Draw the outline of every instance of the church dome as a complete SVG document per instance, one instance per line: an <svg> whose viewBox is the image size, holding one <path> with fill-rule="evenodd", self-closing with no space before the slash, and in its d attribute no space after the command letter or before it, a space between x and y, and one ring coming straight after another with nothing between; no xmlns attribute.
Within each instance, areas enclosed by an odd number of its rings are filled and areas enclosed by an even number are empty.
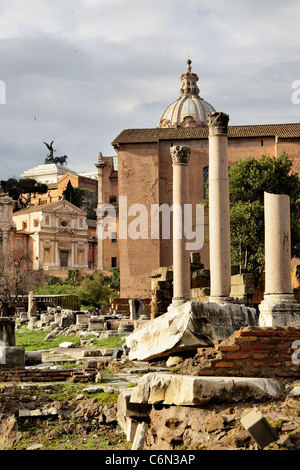
<svg viewBox="0 0 300 470"><path fill-rule="evenodd" d="M199 95L199 89L197 85L198 80L198 76L191 72L191 61L187 60L187 73L181 75L182 86L180 90L180 97L166 108L160 119L159 128L197 127L206 127L207 125L206 115L212 112L216 112L212 105L202 99Z"/></svg>

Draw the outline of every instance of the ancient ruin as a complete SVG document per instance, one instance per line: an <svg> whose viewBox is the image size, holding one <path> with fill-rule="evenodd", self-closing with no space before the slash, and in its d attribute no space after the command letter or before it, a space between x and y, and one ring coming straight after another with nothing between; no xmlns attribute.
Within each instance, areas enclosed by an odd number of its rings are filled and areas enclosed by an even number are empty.
<svg viewBox="0 0 300 470"><path fill-rule="evenodd" d="M293 293L291 279L291 247L290 224L290 198L285 195L277 195L265 193L264 197L265 205L265 293L263 302L259 305L260 315L260 326L300 326L300 305L295 299Z"/></svg>
<svg viewBox="0 0 300 470"><path fill-rule="evenodd" d="M194 113L180 115L176 102L166 109L160 121L159 130L200 129L202 138L208 136L209 156L209 270L202 262L200 252L188 250L184 226L185 206L196 199L191 174L197 163L193 162L192 146L164 143L163 183L167 201L173 204L172 263L164 266L161 260L169 260L169 244L161 240L152 243L145 259L155 258L153 265L142 258L148 246L142 239L137 250L133 241L121 240L120 247L129 254L122 261L126 275L127 297L115 298L98 311L83 310L75 296L38 296L31 292L22 301L23 311L17 311L14 318L0 316L0 402L1 406L0 449L21 446L24 420L58 420L59 426L53 427L46 437L49 442L61 434L69 436L79 429L85 436L92 432L97 442L104 428L112 430L110 436L121 436L121 445L128 450L139 450L262 449L299 449L300 311L300 304L295 298L291 279L290 200L286 195L265 194L265 283L263 298L258 297L252 274L239 274L231 264L228 171L228 115L217 111L198 96L197 77L192 71L189 60L187 73L182 75L181 104L194 103ZM59 226L54 224L37 239L35 261L38 266L55 267L61 252L60 267L70 260L73 267L88 267L87 230L82 211L60 200L52 203L51 208L60 214ZM102 210L115 177L113 161L100 153L96 164L98 179L98 207L97 221L100 227L104 217ZM49 225L49 204L21 210L14 218L21 233L25 228L23 217L38 230L35 220L37 212L42 228ZM155 159L148 148L150 159L142 164L147 203L157 203L156 186L148 183L159 178ZM1 240L4 249L11 238L12 200L1 198ZM43 349L32 351L16 345L16 332L24 335L29 331L44 334ZM114 248L105 249L114 239L105 240L98 237L97 269L102 271L110 265ZM77 386L76 395L66 399L59 396L57 384ZM129 263L132 250L139 259L138 269ZM24 448L37 450L46 447L44 440ZM118 200L111 194L110 207L118 214ZM103 340L118 340L118 346L99 346ZM49 171L53 160L52 141L46 166ZM133 200L137 188L123 185ZM151 288L151 299L144 285L145 271ZM121 181L130 165L121 158L123 166ZM52 340L59 340L57 347L48 347ZM172 177L170 183L167 168L172 165ZM206 112L200 121L197 109ZM137 165L132 166L138 175ZM152 269L159 262L161 267Z"/></svg>
<svg viewBox="0 0 300 470"><path fill-rule="evenodd" d="M211 302L223 303L231 301L230 297L231 287L231 267L230 244L230 226L229 203L228 168L228 158L227 141L229 116L223 113L219 113L215 112L208 115L209 139L209 227L210 249L210 298Z"/></svg>
<svg viewBox="0 0 300 470"><path fill-rule="evenodd" d="M190 148L177 146L170 149L173 167L173 206L174 210L173 217L173 269L174 273L173 286L173 306L177 306L189 300L190 294L190 282L189 269L190 263L189 254L186 248L186 241L184 231L184 206L189 203L189 176L188 167L190 155Z"/></svg>

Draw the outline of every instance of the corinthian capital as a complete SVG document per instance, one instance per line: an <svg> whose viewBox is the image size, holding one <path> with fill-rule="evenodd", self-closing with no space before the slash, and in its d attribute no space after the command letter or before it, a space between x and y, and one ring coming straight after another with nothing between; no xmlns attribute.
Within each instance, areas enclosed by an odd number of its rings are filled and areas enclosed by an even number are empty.
<svg viewBox="0 0 300 470"><path fill-rule="evenodd" d="M227 135L228 131L229 115L226 114L221 112L215 112L207 114L207 119L209 130L209 134L210 136L217 135Z"/></svg>
<svg viewBox="0 0 300 470"><path fill-rule="evenodd" d="M190 156L191 150L189 147L183 146L174 146L170 148L170 152L172 160L173 165L178 164L188 164Z"/></svg>

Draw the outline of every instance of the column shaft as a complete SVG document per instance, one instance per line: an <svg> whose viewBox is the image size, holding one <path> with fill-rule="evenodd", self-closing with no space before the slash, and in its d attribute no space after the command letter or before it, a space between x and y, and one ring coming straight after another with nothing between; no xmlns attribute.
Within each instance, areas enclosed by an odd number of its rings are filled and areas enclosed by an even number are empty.
<svg viewBox="0 0 300 470"><path fill-rule="evenodd" d="M100 151L98 158L98 163L96 164L95 165L98 171L98 207L100 207L103 203L103 176L105 164L102 154ZM99 270L103 270L103 240L102 238L98 236L98 246L97 265L97 269ZM97 219L97 223L100 223L102 219L102 216L98 216Z"/></svg>
<svg viewBox="0 0 300 470"><path fill-rule="evenodd" d="M290 198L286 195L279 195L264 193L265 219L265 294L292 294L291 271L291 250L290 227Z"/></svg>
<svg viewBox="0 0 300 470"><path fill-rule="evenodd" d="M171 153L173 164L173 303L177 305L186 302L190 299L190 262L189 253L186 249L186 241L184 233L184 206L189 203L189 169L188 165L190 154L190 148L177 146L171 148Z"/></svg>
<svg viewBox="0 0 300 470"><path fill-rule="evenodd" d="M265 290L264 299L259 306L259 324L261 327L280 326L300 327L300 305L294 298L291 279L291 250L290 227L290 198L286 195L279 195L264 193L265 225Z"/></svg>
<svg viewBox="0 0 300 470"><path fill-rule="evenodd" d="M209 134L209 233L210 255L210 300L216 302L226 302L230 301L231 279L230 231L229 191L228 172L228 136L227 138L229 116L223 113L215 113L208 114Z"/></svg>

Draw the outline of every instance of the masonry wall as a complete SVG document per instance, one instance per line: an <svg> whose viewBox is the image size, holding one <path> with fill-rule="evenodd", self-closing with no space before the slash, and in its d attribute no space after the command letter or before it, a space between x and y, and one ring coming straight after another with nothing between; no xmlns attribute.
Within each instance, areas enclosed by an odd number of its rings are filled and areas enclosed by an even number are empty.
<svg viewBox="0 0 300 470"><path fill-rule="evenodd" d="M158 177L159 167L157 151L155 144L146 144L144 145L137 145L127 146L126 152L121 149L118 154L119 196L127 196L127 206L128 210L133 204L143 204L147 208L149 227L151 226L151 204L155 204L159 201L158 188ZM126 298L150 298L150 284L149 273L160 264L160 253L159 240L153 240L146 234L141 234L147 238L133 239L129 236L125 239L119 238L120 264L121 289L119 297ZM139 215L137 212L136 216L128 216L126 225L129 230L131 224ZM125 223L124 215L121 211L120 198L119 200L119 226L121 227L122 219Z"/></svg>
<svg viewBox="0 0 300 470"><path fill-rule="evenodd" d="M229 376L252 377L280 377L284 378L295 377L300 377L300 327L271 327L267 328L255 327L245 327L234 333L230 338L215 345L215 358L208 360L207 365L202 368L199 363L197 373L202 376Z"/></svg>
<svg viewBox="0 0 300 470"><path fill-rule="evenodd" d="M170 152L170 145L188 145L191 149L191 154L189 166L190 178L190 202L195 205L204 201L204 190L203 169L209 166L209 158L208 139L187 139L185 140L161 140L156 143L122 144L118 150L119 172L119 195L128 195L128 200L132 203L140 203L150 207L151 203L172 205L172 166ZM171 266L173 262L172 255L172 239L168 240L150 240L146 242L140 241L121 241L120 245L121 271L121 297L150 297L151 289L151 281L149 277L152 270L162 266ZM294 169L300 171L300 139L281 139L277 142L275 137L228 138L228 165L233 166L237 160L242 160L250 156L261 157L264 153L272 156L279 155L282 151L286 151L290 158L294 158ZM206 240L200 252L205 269L209 269L209 246ZM204 226L204 236L208 237L208 215L206 212Z"/></svg>

